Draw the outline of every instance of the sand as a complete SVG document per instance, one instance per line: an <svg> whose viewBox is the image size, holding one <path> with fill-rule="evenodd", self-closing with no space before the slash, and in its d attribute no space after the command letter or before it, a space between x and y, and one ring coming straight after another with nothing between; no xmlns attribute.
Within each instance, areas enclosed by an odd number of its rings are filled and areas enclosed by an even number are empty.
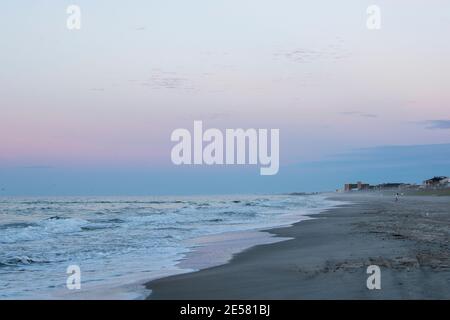
<svg viewBox="0 0 450 320"><path fill-rule="evenodd" d="M279 237L289 237L293 239L277 243L256 246L235 255L229 263L196 272L173 276L149 282L147 286L152 292L148 299L450 299L450 197L416 196L404 196L396 203L393 197L376 194L332 195L332 199L352 201L352 203L315 215L313 220L302 221L290 227L268 230ZM381 290L369 290L366 285L368 265L379 265L381 272Z"/></svg>

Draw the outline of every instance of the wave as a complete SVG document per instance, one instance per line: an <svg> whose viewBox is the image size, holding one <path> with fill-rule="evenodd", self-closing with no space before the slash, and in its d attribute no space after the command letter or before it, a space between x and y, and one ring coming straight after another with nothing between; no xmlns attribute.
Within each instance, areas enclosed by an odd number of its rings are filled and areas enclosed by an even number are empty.
<svg viewBox="0 0 450 320"><path fill-rule="evenodd" d="M82 231L82 228L89 224L89 222L85 220L77 218L68 218L55 216L33 224L25 224L19 228L9 228L4 230L0 235L0 243L14 243L24 241L40 240L54 234L67 234Z"/></svg>
<svg viewBox="0 0 450 320"><path fill-rule="evenodd" d="M50 261L45 260L41 259L33 258L26 256L14 256L16 257L7 258L3 260L0 260L0 266L7 267L21 266L35 264L50 263Z"/></svg>
<svg viewBox="0 0 450 320"><path fill-rule="evenodd" d="M322 197L264 196L222 196L182 197L184 198L164 197L132 198L128 197L82 198L47 198L34 202L34 198L16 200L0 204L1 217L0 234L0 284L2 297L16 297L32 295L36 298L47 294L49 286L66 279L61 276L68 264L82 264L85 270L91 270L90 277L102 285L141 276L147 279L166 271L178 268L177 264L195 244L192 239L226 232L265 228L297 221L299 216L312 211L308 208L324 207L324 201Z"/></svg>
<svg viewBox="0 0 450 320"><path fill-rule="evenodd" d="M34 223L18 222L16 223L9 223L1 225L0 224L0 229L7 229L11 228L15 229L24 228L36 225Z"/></svg>

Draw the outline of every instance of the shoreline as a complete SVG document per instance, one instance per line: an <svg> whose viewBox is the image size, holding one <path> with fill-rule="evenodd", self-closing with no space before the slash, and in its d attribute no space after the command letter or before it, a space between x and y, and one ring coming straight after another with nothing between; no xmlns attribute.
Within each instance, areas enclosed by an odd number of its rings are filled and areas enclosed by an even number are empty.
<svg viewBox="0 0 450 320"><path fill-rule="evenodd" d="M12 283L1 295L7 299L64 299L71 300L90 299L138 300L145 299L150 292L145 285L149 281L179 274L187 273L227 263L235 254L256 245L276 242L284 240L264 230L288 225L304 219L308 216L335 204L331 201L325 201L323 195L310 195L298 197L283 194L271 195L264 195L189 197L130 197L92 198L87 199L47 198L13 200L14 205L24 210L34 210L37 214L27 216L26 220L12 209L10 199L1 204L12 213L1 227L6 231L2 235L2 248L8 253L15 243L26 239L23 256L9 260L8 256L2 255L1 263L7 263L4 282ZM81 290L67 290L65 279L60 277L58 272L67 268L63 259L68 250L75 249L88 241L96 245L88 245L86 252L74 258L68 257L71 264L79 265L83 273ZM39 241L45 241L53 244L63 258L57 259L34 246ZM13 276L14 268L23 267L29 269L34 268L35 272L24 272L18 277ZM72 248L70 238L76 235L82 236L82 241ZM118 249L109 250L111 241L119 245ZM75 214L70 213L71 206L78 208ZM25 222L15 226L15 220ZM104 241L106 237L110 237L110 241ZM67 212L60 209L68 207ZM23 283L29 281L29 286Z"/></svg>
<svg viewBox="0 0 450 320"><path fill-rule="evenodd" d="M153 280L145 285L152 292L147 299L355 299L450 298L450 252L448 242L448 234L450 219L447 208L450 204L450 198L418 197L408 196L395 203L392 198L376 194L347 195L331 194L325 199L351 202L314 214L312 219L295 223L291 226L264 230L275 237L292 238L287 240L270 244L256 245L234 255L227 263L195 271ZM379 265L382 271L382 290L368 290L366 286L366 267L372 264Z"/></svg>
<svg viewBox="0 0 450 320"><path fill-rule="evenodd" d="M315 216L329 209L344 204L344 201L329 201L328 197L324 194L322 200L329 202L321 208L300 208L309 212L304 213L296 213L284 214L280 216L280 222L272 226L260 227L256 227L243 230L227 231L215 234L206 235L191 239L187 243L190 251L186 253L174 266L179 271L168 274L153 277L141 282L141 286L149 293L145 298L151 296L152 291L147 285L147 283L179 275L195 273L207 269L227 264L238 254L257 246L276 243L289 240L292 238L278 236L270 231L274 229L287 228L307 220L315 219Z"/></svg>

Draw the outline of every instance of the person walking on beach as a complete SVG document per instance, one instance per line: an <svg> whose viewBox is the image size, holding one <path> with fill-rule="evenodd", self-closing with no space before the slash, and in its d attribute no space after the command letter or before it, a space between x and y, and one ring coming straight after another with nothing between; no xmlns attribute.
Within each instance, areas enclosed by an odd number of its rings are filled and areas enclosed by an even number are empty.
<svg viewBox="0 0 450 320"><path fill-rule="evenodd" d="M395 198L396 203L399 199L399 193L396 193Z"/></svg>

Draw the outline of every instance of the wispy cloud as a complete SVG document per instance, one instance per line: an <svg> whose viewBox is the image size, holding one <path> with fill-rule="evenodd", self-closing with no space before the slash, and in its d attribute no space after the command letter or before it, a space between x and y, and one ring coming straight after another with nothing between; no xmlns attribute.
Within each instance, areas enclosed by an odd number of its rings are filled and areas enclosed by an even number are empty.
<svg viewBox="0 0 450 320"><path fill-rule="evenodd" d="M349 52L344 49L342 40L338 39L338 40L326 46L323 46L319 48L299 48L288 50L279 51L274 54L275 57L283 57L292 62L301 63L305 63L329 61L338 61L349 57Z"/></svg>
<svg viewBox="0 0 450 320"><path fill-rule="evenodd" d="M93 88L90 88L90 91L101 92L105 91L105 89L100 87L97 88L97 87Z"/></svg>
<svg viewBox="0 0 450 320"><path fill-rule="evenodd" d="M440 120L432 120L422 121L418 123L426 126L426 129L450 129L450 120L442 119L438 119Z"/></svg>
<svg viewBox="0 0 450 320"><path fill-rule="evenodd" d="M153 89L177 89L190 90L194 89L193 83L187 77L179 76L176 72L172 72L155 69L151 77L140 83L142 86L149 87Z"/></svg>
<svg viewBox="0 0 450 320"><path fill-rule="evenodd" d="M347 116L356 116L368 118L377 118L378 116L378 115L370 113L366 113L357 111L347 111L343 112L340 112L339 114Z"/></svg>
<svg viewBox="0 0 450 320"><path fill-rule="evenodd" d="M298 49L290 51L283 51L275 53L276 58L280 56L284 57L290 61L298 63L306 63L326 60L327 61L336 61L341 60L347 57L347 53L341 53L334 50L328 49L324 50L310 49Z"/></svg>

